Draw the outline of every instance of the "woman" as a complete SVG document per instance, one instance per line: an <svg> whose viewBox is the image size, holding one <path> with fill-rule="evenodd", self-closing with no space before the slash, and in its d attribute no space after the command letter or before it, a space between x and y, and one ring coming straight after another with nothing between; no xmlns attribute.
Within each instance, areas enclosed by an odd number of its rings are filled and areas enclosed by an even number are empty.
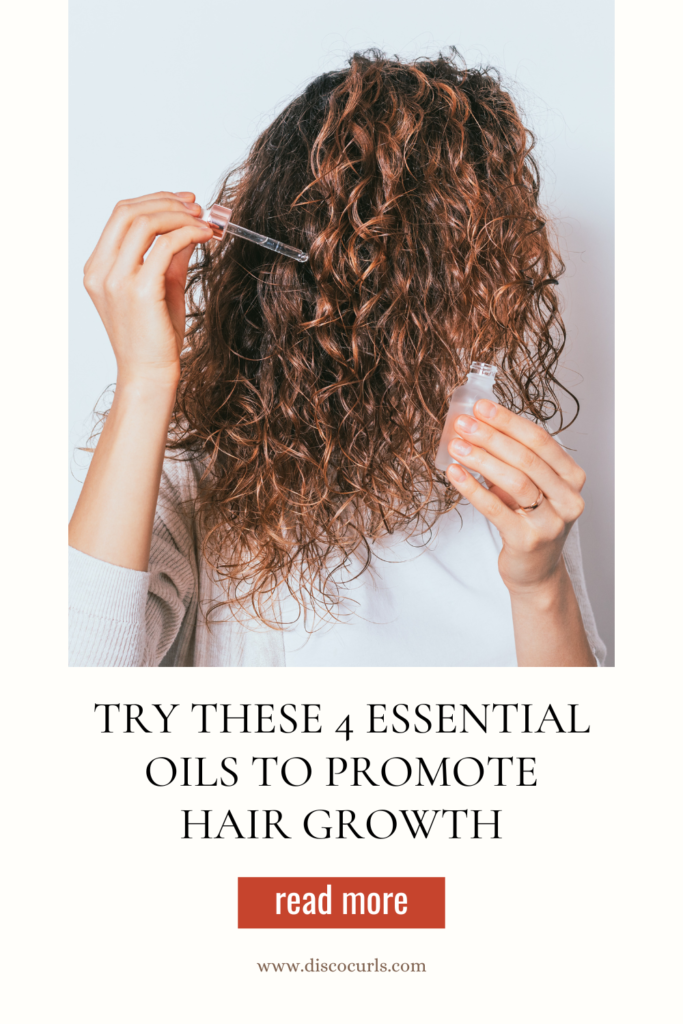
<svg viewBox="0 0 683 1024"><path fill-rule="evenodd" d="M542 424L559 411L554 372L565 340L555 289L561 269L538 205L539 184L527 129L493 73L462 68L456 54L406 64L374 52L353 56L347 69L318 77L258 138L243 166L227 178L217 198L235 222L309 252L304 265L235 238L215 243L192 193L162 192L118 203L85 269L85 285L107 329L118 363L117 388L71 523L72 591L72 665L479 665L596 666L604 656L585 589L577 533L584 473ZM452 390L462 384L473 360L497 366L496 402L482 401L456 423L449 451L460 462L441 474L433 462Z"/></svg>

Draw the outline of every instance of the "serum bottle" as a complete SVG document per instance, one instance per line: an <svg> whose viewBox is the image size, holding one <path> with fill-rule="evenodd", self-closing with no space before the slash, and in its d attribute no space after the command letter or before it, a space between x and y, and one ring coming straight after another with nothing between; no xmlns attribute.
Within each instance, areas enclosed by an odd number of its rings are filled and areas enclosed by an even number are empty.
<svg viewBox="0 0 683 1024"><path fill-rule="evenodd" d="M456 388L451 396L449 407L435 462L436 467L444 473L450 464L458 462L449 454L448 445L456 434L455 423L457 417L464 414L473 416L473 409L476 402L481 399L496 401L493 392L493 387L497 370L495 366L486 363L472 362L466 383Z"/></svg>

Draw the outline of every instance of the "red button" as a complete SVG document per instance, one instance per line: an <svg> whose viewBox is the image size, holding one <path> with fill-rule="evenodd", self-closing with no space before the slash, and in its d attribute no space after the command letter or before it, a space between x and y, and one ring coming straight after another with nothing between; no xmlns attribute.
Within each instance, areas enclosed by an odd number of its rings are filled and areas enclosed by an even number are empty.
<svg viewBox="0 0 683 1024"><path fill-rule="evenodd" d="M238 928L445 928L445 877L239 877L238 882Z"/></svg>

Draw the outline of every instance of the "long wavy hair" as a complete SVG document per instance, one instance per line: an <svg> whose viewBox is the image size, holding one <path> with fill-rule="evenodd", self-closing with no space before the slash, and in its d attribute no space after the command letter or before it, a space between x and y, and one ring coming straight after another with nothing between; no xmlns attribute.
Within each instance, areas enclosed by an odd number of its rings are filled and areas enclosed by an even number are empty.
<svg viewBox="0 0 683 1024"><path fill-rule="evenodd" d="M496 392L503 404L543 422L560 412L555 371L565 338L555 286L564 268L550 238L539 202L539 174L531 152L534 140L493 69L467 69L454 49L437 58L403 62L374 51L353 55L346 68L317 77L259 136L243 164L228 174L215 198L233 211L233 221L307 251L310 261L301 264L234 237L202 247L188 277L189 321L170 445L204 459L206 466L195 509L206 558L225 587L225 604L276 627L280 624L273 599L284 584L304 609L334 614L339 595L333 574L345 568L363 572L372 562L372 541L396 531L425 532L460 499L433 463L451 391L463 382L473 359L498 365Z"/></svg>

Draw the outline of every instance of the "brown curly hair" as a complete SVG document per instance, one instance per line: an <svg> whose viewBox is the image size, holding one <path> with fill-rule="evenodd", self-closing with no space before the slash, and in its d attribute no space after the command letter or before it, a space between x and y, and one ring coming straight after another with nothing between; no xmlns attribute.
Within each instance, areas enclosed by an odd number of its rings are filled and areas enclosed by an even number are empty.
<svg viewBox="0 0 683 1024"><path fill-rule="evenodd" d="M227 604L275 627L280 625L272 598L284 583L305 611L319 607L333 614L337 597L331 573L360 556L362 572L372 561L371 540L398 530L424 532L459 499L433 464L450 394L465 377L473 360L498 364L497 395L504 404L544 422L559 412L554 371L566 338L554 285L564 268L550 240L539 204L539 168L530 154L534 141L495 70L466 68L456 51L407 63L373 51L352 56L347 68L317 77L259 136L244 163L226 177L215 200L232 209L234 221L309 252L309 263L301 264L234 237L202 248L188 275L189 323L170 445L204 459L207 465L195 510L207 560L224 583Z"/></svg>

